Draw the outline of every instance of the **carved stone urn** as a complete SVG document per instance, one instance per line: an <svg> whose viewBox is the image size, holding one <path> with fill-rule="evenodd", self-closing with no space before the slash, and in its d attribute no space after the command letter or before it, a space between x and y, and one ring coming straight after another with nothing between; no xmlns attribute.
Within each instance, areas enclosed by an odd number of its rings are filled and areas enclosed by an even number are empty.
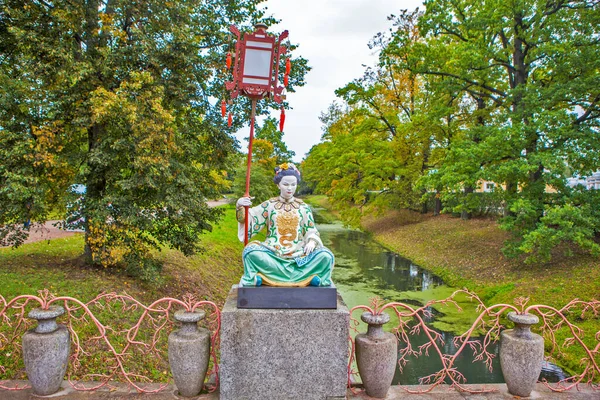
<svg viewBox="0 0 600 400"><path fill-rule="evenodd" d="M171 333L168 339L168 356L171 369L179 394L186 397L190 397L198 395L202 389L207 371L210 355L210 340L211 336L209 330L197 326L197 323L203 319L206 313L202 311L188 312L184 310L180 310L175 313L175 319L183 324L180 329Z"/></svg>
<svg viewBox="0 0 600 400"><path fill-rule="evenodd" d="M499 349L501 367L508 390L512 395L523 397L528 397L534 388L541 372L544 354L544 341L541 336L530 331L530 326L536 324L540 321L537 316L530 314L518 314L511 311L508 315L508 319L515 323L515 328L502 331L500 341L500 351Z"/></svg>
<svg viewBox="0 0 600 400"><path fill-rule="evenodd" d="M355 351L358 369L367 395L371 397L380 398L385 398L392 382L396 368L397 356L397 339L395 335L384 331L382 326L390 320L389 315L384 313L375 315L369 312L364 312L361 317L362 321L368 324L368 329L366 334L358 334L355 339Z"/></svg>
<svg viewBox="0 0 600 400"><path fill-rule="evenodd" d="M66 326L57 324L56 319L66 311L60 306L51 306L47 309L37 308L28 313L28 318L35 319L39 322L37 327L26 332L22 339L23 358L27 375L33 391L37 395L50 395L55 393L61 388L68 364L68 360L70 349L70 335Z"/></svg>

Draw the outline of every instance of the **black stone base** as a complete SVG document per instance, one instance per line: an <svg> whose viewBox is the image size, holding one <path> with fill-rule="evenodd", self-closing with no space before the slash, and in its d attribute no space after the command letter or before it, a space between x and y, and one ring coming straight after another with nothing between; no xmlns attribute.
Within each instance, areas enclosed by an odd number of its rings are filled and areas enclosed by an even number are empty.
<svg viewBox="0 0 600 400"><path fill-rule="evenodd" d="M337 309L337 290L334 285L326 287L272 287L266 286L254 287L238 285L238 290L237 307L243 309Z"/></svg>

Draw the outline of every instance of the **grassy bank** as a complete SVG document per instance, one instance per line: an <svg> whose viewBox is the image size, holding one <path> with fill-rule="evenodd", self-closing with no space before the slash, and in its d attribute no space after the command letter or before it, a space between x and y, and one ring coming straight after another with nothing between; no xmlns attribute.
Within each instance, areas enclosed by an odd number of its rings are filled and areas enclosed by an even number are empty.
<svg viewBox="0 0 600 400"><path fill-rule="evenodd" d="M15 250L8 248L0 248L0 293L7 301L17 296L26 294L37 295L39 290L48 289L54 295L74 297L84 302L90 301L102 292L128 293L146 305L162 297L173 297L181 299L188 292L200 300L211 300L221 308L233 283L237 283L242 273L241 252L243 247L237 238L237 225L234 208L226 208L223 221L210 232L204 235L201 241L204 252L189 258L177 251L166 249L155 254L163 263L163 269L153 281L144 281L128 275L121 270L100 268L86 266L81 255L83 250L83 235L78 235L65 238L26 244ZM104 374L110 366L114 366L114 359L101 341L86 341L99 333L91 323L79 323L75 324L86 353L81 354L77 370L70 364L68 373L79 379L85 379L85 374ZM166 340L170 329L164 329L158 339L157 348L163 357L148 356L142 347L127 351L126 370L149 377L154 381L164 381L171 375L166 361ZM18 341L26 327L20 326L16 331L3 320L0 326L0 364L5 370L0 369L0 379L26 379L19 346L9 344L13 340ZM92 310L100 321L112 328L107 333L112 344L120 352L126 344L122 330L131 328L141 316L141 310L137 308L124 309L120 303ZM147 325L140 330L138 338L150 343L156 327ZM62 316L61 323L67 319Z"/></svg>
<svg viewBox="0 0 600 400"><path fill-rule="evenodd" d="M7 298L23 294L36 294L38 290L46 288L57 294L77 297L83 299L91 299L101 292L124 291L147 301L166 296L180 297L187 293L222 304L232 284L237 282L242 272L242 266L240 256L243 246L237 239L237 225L234 208L227 208L222 221L213 230L202 237L201 244L204 251L192 257L186 257L177 250L164 249L155 255L164 265L162 272L153 281L141 281L117 269L89 267L83 264L83 235L78 235L61 239L26 244L17 249L5 248L0 249L0 294Z"/></svg>
<svg viewBox="0 0 600 400"><path fill-rule="evenodd" d="M435 217L404 210L389 212L379 217L364 217L361 222L363 230L371 233L376 241L441 277L448 285L459 288L465 287L477 293L487 305L506 303L513 304L516 297L529 297L529 304L543 304L559 308L576 298L583 300L599 299L600 295L600 260L584 254L576 254L572 257L566 257L557 251L551 263L536 265L525 265L522 260L505 258L501 251L504 241L508 239L508 234L498 228L496 222L490 219L474 219L465 221L445 215ZM588 346L595 347L594 334L600 330L599 319L581 318L573 314L576 324L586 332L585 341ZM577 346L572 346L559 361L559 365L572 372L581 370L579 361L585 353ZM329 210L332 216L336 216L325 196L311 196L308 201ZM557 333L557 343L561 344L571 334L565 328Z"/></svg>
<svg viewBox="0 0 600 400"><path fill-rule="evenodd" d="M499 229L495 221L490 219L474 219L466 221L446 215L435 217L405 210L389 212L379 217L366 217L362 219L362 228L373 235L374 240L440 276L448 284L455 287L466 287L478 292L487 304L510 302L515 298L522 296L530 298L530 303L541 303L559 307L576 297L585 300L597 299L600 294L600 260L584 254L577 254L573 257L567 257L557 251L551 263L535 265L526 265L519 259L506 259L501 252L503 242L509 238L507 233ZM309 201L327 209L331 209L325 196L312 196Z"/></svg>

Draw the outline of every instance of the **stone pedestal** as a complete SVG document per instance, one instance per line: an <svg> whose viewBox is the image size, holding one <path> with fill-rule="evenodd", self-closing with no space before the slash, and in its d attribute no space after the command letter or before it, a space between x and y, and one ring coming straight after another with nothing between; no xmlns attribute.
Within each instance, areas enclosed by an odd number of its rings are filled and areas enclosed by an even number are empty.
<svg viewBox="0 0 600 400"><path fill-rule="evenodd" d="M255 286L245 287L240 284L237 290L238 297L237 302L237 308L243 309L337 309L337 290L334 285L323 287L285 287Z"/></svg>
<svg viewBox="0 0 600 400"><path fill-rule="evenodd" d="M238 309L237 304L237 284L230 292L222 312L221 323L220 400L285 399L321 400L332 399L344 399L346 394L347 376L349 321L349 310L339 295L336 309L323 310L271 309Z"/></svg>

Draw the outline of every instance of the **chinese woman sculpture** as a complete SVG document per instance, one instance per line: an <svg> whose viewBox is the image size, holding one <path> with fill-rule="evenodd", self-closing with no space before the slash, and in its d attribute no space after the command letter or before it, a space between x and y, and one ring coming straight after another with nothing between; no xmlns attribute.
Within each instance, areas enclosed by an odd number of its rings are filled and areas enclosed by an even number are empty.
<svg viewBox="0 0 600 400"><path fill-rule="evenodd" d="M334 256L323 244L315 225L311 209L301 200L294 197L297 185L300 180L300 173L293 164L287 163L275 168L274 182L280 188L280 196L270 199L255 207L249 208L248 238L252 237L266 227L266 238L265 242L253 241L248 243L243 252L244 274L240 283L245 286L258 286L262 285L277 286L331 286L331 275L334 263ZM252 206L250 197L242 197L237 202L238 238L244 241L245 217L244 206Z"/></svg>

